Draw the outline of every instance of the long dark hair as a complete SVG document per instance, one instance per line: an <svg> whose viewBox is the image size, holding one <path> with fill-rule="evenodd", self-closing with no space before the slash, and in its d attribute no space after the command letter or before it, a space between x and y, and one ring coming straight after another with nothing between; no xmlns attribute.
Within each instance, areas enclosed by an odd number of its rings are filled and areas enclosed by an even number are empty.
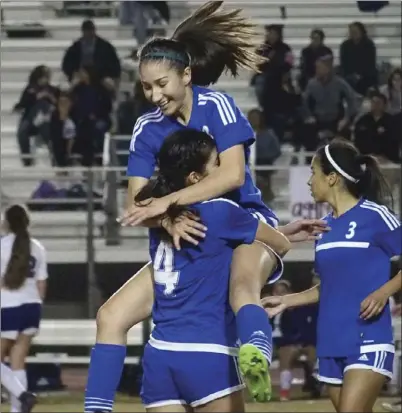
<svg viewBox="0 0 402 413"><path fill-rule="evenodd" d="M47 74L48 69L47 66L43 65L38 65L40 66L36 66L30 73L28 79L28 85L31 86L36 86L39 79Z"/></svg>
<svg viewBox="0 0 402 413"><path fill-rule="evenodd" d="M5 211L5 218L9 231L15 235L10 257L4 276L3 282L5 287L9 289L17 289L21 287L27 278L29 271L29 265L31 249L30 236L28 231L29 219L26 209L20 205L13 205Z"/></svg>
<svg viewBox="0 0 402 413"><path fill-rule="evenodd" d="M389 95L390 99L392 98L393 90L393 86L392 82L395 75L400 75L398 76L402 77L402 72L401 68L395 68L390 74L387 82ZM401 93L401 91L398 92Z"/></svg>
<svg viewBox="0 0 402 413"><path fill-rule="evenodd" d="M186 178L193 172L203 174L211 154L216 147L215 142L211 136L204 132L187 128L176 131L166 138L163 143L158 155L158 162L159 170L156 179L148 182L137 194L134 200L138 206L143 201L152 198L159 198L180 190L186 187ZM186 211L192 211L186 206L172 205L167 211L166 215L172 222L181 214Z"/></svg>
<svg viewBox="0 0 402 413"><path fill-rule="evenodd" d="M207 86L216 82L224 71L229 71L235 78L238 74L239 68L246 68L258 73L260 65L267 60L255 53L254 38L255 34L254 30L255 26L247 19L240 15L241 9L226 11L220 10L224 1L209 1L198 9L178 26L171 38L156 38L149 40L138 52L140 63L150 60L158 60L167 59L175 69L181 72L187 67L191 67L192 83L201 86Z"/></svg>
<svg viewBox="0 0 402 413"><path fill-rule="evenodd" d="M317 150L316 155L319 160L321 169L326 176L333 172L339 174L344 181L346 188L349 193L357 198L361 197L379 204L388 205L392 208L392 192L380 169L378 162L373 156L360 154L356 147L349 142L342 140L334 140L329 144L327 149L332 159L341 170L358 182L353 182L347 179L339 173L333 165L326 154L325 145Z"/></svg>

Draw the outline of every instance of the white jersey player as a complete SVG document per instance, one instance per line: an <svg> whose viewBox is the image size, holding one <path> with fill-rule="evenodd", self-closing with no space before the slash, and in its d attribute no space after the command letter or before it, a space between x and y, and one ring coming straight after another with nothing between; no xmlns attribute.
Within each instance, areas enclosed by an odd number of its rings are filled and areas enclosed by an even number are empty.
<svg viewBox="0 0 402 413"><path fill-rule="evenodd" d="M42 302L44 298L46 288L47 268L45 250L40 242L31 238L28 231L29 219L26 209L19 205L13 205L5 213L4 227L7 233L1 240L1 363L1 383L11 394L11 411L29 413L36 402L36 397L27 391L27 378L25 370L25 360L29 352L32 339L38 331L41 317ZM8 356L10 368L4 364L4 359Z"/></svg>

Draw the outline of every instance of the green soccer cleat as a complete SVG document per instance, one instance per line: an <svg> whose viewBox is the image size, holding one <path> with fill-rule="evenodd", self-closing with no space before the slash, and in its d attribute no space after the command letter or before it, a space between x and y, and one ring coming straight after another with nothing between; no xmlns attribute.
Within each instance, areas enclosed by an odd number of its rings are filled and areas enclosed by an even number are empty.
<svg viewBox="0 0 402 413"><path fill-rule="evenodd" d="M239 350L239 363L240 371L244 379L246 385L251 395L255 401L262 403L269 401L271 399L272 391L271 381L269 373L269 365L264 355L258 348L251 344L243 344Z"/></svg>

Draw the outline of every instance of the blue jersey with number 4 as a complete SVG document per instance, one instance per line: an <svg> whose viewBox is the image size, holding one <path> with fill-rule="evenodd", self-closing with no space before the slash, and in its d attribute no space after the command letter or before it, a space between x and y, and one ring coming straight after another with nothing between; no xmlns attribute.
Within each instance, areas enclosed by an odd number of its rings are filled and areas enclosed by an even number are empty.
<svg viewBox="0 0 402 413"><path fill-rule="evenodd" d="M127 176L150 178L153 174L155 168L157 155L165 138L175 131L185 128L190 128L206 132L215 139L219 154L232 147L239 145L243 145L246 160L245 181L242 187L229 193L224 197L234 201L244 208L261 213L269 225L276 226L278 222L276 215L263 203L260 192L254 184L248 164L250 153L250 147L255 141L254 132L246 118L236 105L231 97L226 94L197 86L193 86L193 101L191 117L187 126L182 125L174 118L163 114L159 108L149 112L138 119L134 127L132 138L130 144L130 151L127 170Z"/></svg>
<svg viewBox="0 0 402 413"><path fill-rule="evenodd" d="M390 309L388 304L379 316L367 321L360 318L360 304L370 294L379 288L390 279L392 257L401 255L402 234L399 220L384 206L362 199L358 204L336 219L331 214L325 218L332 230L323 235L316 243L315 268L321 280L317 336L317 353L319 357L345 357L371 351L383 350L393 352L393 343Z"/></svg>
<svg viewBox="0 0 402 413"><path fill-rule="evenodd" d="M241 244L251 244L255 239L258 220L231 200L220 198L193 205L193 209L198 212L202 221L208 228L205 239L201 240L198 247L185 242L180 251L175 250L169 242L162 241L158 230L150 229L150 253L154 269L154 282L155 300L152 315L155 326L151 336L155 340L172 343L190 343L213 344L228 347L234 347L237 340L235 318L228 301L230 269L234 248Z"/></svg>

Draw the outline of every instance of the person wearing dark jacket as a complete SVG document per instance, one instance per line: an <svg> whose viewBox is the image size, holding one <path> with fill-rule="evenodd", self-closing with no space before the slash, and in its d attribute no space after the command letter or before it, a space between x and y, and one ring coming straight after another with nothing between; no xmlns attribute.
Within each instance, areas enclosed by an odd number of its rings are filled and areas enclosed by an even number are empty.
<svg viewBox="0 0 402 413"><path fill-rule="evenodd" d="M71 101L69 94L66 92L61 92L58 101L56 110L52 114L49 125L49 137L50 145L53 161L53 165L59 167L65 167L70 165L70 158L76 134L75 124L70 117Z"/></svg>
<svg viewBox="0 0 402 413"><path fill-rule="evenodd" d="M283 26L279 25L271 25L266 27L266 40L259 50L260 54L268 59L260 68L262 75L262 92L259 98L259 102L263 109L265 122L270 127L270 110L275 103L278 97L282 92L282 80L285 74L289 72L293 66L293 57L291 49L283 40Z"/></svg>
<svg viewBox="0 0 402 413"><path fill-rule="evenodd" d="M380 158L380 160L389 162L400 163L400 141L398 143L397 132L394 127L394 121L392 115L386 112L387 101L385 96L378 92L371 95L371 111L361 116L357 121L354 128L354 137L356 146L362 154L370 154Z"/></svg>
<svg viewBox="0 0 402 413"><path fill-rule="evenodd" d="M326 56L333 56L332 50L324 44L325 37L325 33L320 29L312 29L310 36L311 43L302 50L300 58L300 69L299 86L301 90L304 90L306 86L308 81L315 76L315 62L320 58Z"/></svg>
<svg viewBox="0 0 402 413"><path fill-rule="evenodd" d="M111 79L116 82L121 78L121 65L114 46L106 40L100 37L96 33L96 29L94 24L90 19L83 22L81 29L82 31L82 37L75 41L67 50L63 58L62 65L63 72L70 82L83 65L94 65L102 82L106 79Z"/></svg>
<svg viewBox="0 0 402 413"><path fill-rule="evenodd" d="M349 25L349 38L342 43L340 47L340 69L342 75L358 94L365 96L369 88L377 86L378 78L376 55L376 47L374 43L368 36L365 26L359 22L355 22Z"/></svg>
<svg viewBox="0 0 402 413"><path fill-rule="evenodd" d="M102 152L104 136L111 126L111 115L113 103L113 95L110 90L103 85L98 76L96 69L90 65L85 65L76 74L73 80L73 86L71 92L71 96L73 105L71 114L77 128L77 137L74 146L74 151L82 156L82 162L84 166L90 166L93 164L95 155Z"/></svg>
<svg viewBox="0 0 402 413"><path fill-rule="evenodd" d="M14 106L13 111L21 114L17 132L17 137L21 155L24 166L30 166L34 163L32 158L30 158L31 152L31 137L35 135L39 136L46 145L47 141L46 127L52 111L57 101L59 90L50 84L51 75L48 67L41 65L34 68L30 74L27 85L23 91L19 100Z"/></svg>

